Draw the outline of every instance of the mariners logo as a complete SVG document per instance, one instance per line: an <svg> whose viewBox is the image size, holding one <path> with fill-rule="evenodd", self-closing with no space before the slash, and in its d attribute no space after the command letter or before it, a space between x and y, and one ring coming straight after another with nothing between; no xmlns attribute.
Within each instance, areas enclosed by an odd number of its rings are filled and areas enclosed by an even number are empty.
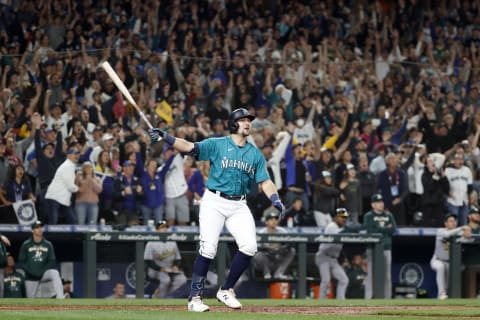
<svg viewBox="0 0 480 320"><path fill-rule="evenodd" d="M405 263L401 268L399 273L400 283L403 283L409 285L414 286L418 288L419 287L423 284L424 279L424 275L422 267L419 264L415 263Z"/></svg>
<svg viewBox="0 0 480 320"><path fill-rule="evenodd" d="M37 216L34 204L31 200L25 200L27 201L23 201L15 202L13 205L14 210L16 214L19 224L24 225L30 225L35 221L37 220Z"/></svg>
<svg viewBox="0 0 480 320"><path fill-rule="evenodd" d="M125 272L125 276L127 284L132 288L135 289L136 287L136 268L135 263L130 263L127 267ZM146 279L144 279L144 288L146 288L149 284L150 282Z"/></svg>

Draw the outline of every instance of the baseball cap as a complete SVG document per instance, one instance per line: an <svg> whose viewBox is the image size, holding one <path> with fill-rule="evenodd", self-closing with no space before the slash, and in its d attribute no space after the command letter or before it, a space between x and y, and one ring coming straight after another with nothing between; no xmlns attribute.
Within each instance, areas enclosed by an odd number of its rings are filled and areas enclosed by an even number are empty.
<svg viewBox="0 0 480 320"><path fill-rule="evenodd" d="M336 211L336 216L347 218L348 218L349 215L347 209L343 208L337 208Z"/></svg>
<svg viewBox="0 0 480 320"><path fill-rule="evenodd" d="M353 164L350 163L346 165L346 169L348 170L353 169L355 168Z"/></svg>
<svg viewBox="0 0 480 320"><path fill-rule="evenodd" d="M324 170L323 172L322 170L322 175L324 178L331 177L331 173L328 171Z"/></svg>
<svg viewBox="0 0 480 320"><path fill-rule="evenodd" d="M469 215L471 214L480 213L480 210L475 206L471 206L469 209L468 215L469 213Z"/></svg>
<svg viewBox="0 0 480 320"><path fill-rule="evenodd" d="M49 143L45 143L42 147L42 149L44 149L49 146L52 146L52 148L55 148L55 145L51 142Z"/></svg>
<svg viewBox="0 0 480 320"><path fill-rule="evenodd" d="M135 164L129 160L127 160L123 162L123 167L131 166L135 166Z"/></svg>
<svg viewBox="0 0 480 320"><path fill-rule="evenodd" d="M69 148L67 151L67 155L74 154L80 154L80 152L77 148L71 147L73 148Z"/></svg>
<svg viewBox="0 0 480 320"><path fill-rule="evenodd" d="M44 132L47 134L51 132L52 132L56 131L52 128L50 127L47 127Z"/></svg>
<svg viewBox="0 0 480 320"><path fill-rule="evenodd" d="M375 193L377 194L372 195L371 200L371 202L378 202L382 201L383 203L383 198L381 194L379 193Z"/></svg>
<svg viewBox="0 0 480 320"><path fill-rule="evenodd" d="M105 133L104 135L103 133L102 140L104 141L111 140L113 139L113 135L109 133Z"/></svg>
<svg viewBox="0 0 480 320"><path fill-rule="evenodd" d="M277 212L271 211L267 213L265 219L266 221L272 219L272 218L279 219L279 214Z"/></svg>
<svg viewBox="0 0 480 320"><path fill-rule="evenodd" d="M63 107L61 103L57 102L55 103L50 106L50 109L53 109L57 107L61 109L63 108L61 107Z"/></svg>
<svg viewBox="0 0 480 320"><path fill-rule="evenodd" d="M62 277L62 284L71 284L72 282L72 281L68 279L63 279Z"/></svg>
<svg viewBox="0 0 480 320"><path fill-rule="evenodd" d="M39 220L35 221L31 226L32 229L34 229L39 227L43 227L44 226L43 222L42 222Z"/></svg>
<svg viewBox="0 0 480 320"><path fill-rule="evenodd" d="M168 224L166 220L161 220L157 222L156 225L156 229L157 229L161 227L167 227L168 229Z"/></svg>
<svg viewBox="0 0 480 320"><path fill-rule="evenodd" d="M457 219L457 215L456 215L452 213L449 212L445 214L443 218L444 223L445 222L449 219L447 218L454 217L456 219Z"/></svg>

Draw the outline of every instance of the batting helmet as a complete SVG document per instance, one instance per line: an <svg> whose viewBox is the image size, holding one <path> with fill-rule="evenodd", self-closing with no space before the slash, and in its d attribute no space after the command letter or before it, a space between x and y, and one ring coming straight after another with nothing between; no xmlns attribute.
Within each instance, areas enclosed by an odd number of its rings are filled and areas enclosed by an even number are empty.
<svg viewBox="0 0 480 320"><path fill-rule="evenodd" d="M236 133L239 127L237 121L243 118L249 118L252 122L256 117L250 114L249 113L247 109L243 108L239 108L232 111L232 112L229 117L228 122L228 126L231 133Z"/></svg>

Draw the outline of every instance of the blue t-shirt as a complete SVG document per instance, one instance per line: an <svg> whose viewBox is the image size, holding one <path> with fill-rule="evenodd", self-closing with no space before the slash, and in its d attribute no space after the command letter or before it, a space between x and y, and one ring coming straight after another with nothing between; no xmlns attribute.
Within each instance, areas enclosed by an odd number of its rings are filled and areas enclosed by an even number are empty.
<svg viewBox="0 0 480 320"><path fill-rule="evenodd" d="M254 146L249 142L243 147L236 145L230 136L227 137L211 138L198 142L199 150L198 160L210 160L210 171L207 183L207 189L220 191L228 195L243 195L249 193L252 182L259 183L270 179L266 166L266 162L262 153Z"/></svg>

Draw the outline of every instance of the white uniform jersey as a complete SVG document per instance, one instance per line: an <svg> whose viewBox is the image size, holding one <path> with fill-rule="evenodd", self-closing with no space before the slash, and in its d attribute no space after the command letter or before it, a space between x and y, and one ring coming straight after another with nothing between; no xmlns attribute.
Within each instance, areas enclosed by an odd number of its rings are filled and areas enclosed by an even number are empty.
<svg viewBox="0 0 480 320"><path fill-rule="evenodd" d="M154 261L156 265L162 268L171 268L174 264L174 260L180 260L181 256L176 242L170 241L165 242L159 241L152 241L147 243L145 248L144 255L144 260L150 260Z"/></svg>
<svg viewBox="0 0 480 320"><path fill-rule="evenodd" d="M468 203L468 185L471 185L473 182L472 174L469 168L465 166L463 166L460 168L447 167L445 171L445 175L449 181L450 189L451 196L448 197L448 202L456 206L461 206Z"/></svg>
<svg viewBox="0 0 480 320"><path fill-rule="evenodd" d="M343 244L339 243L321 243L319 247L319 252L333 258L338 258L342 250L343 246ZM324 234L337 234L344 230L338 226L337 223L333 221L333 222L329 223L325 229Z"/></svg>
<svg viewBox="0 0 480 320"><path fill-rule="evenodd" d="M258 231L259 234L266 234L271 233L269 234L284 233L282 234L287 233L286 229L285 229L281 227L276 227L274 231L273 232L269 232L268 228L266 226ZM264 242L264 243L259 244L259 247L271 249L273 250L279 248L284 244L280 243Z"/></svg>
<svg viewBox="0 0 480 320"><path fill-rule="evenodd" d="M458 235L463 235L463 229L459 228L448 230L445 228L438 228L436 236L435 245L434 258L445 262L449 260L449 251L450 243L448 239L453 236Z"/></svg>

